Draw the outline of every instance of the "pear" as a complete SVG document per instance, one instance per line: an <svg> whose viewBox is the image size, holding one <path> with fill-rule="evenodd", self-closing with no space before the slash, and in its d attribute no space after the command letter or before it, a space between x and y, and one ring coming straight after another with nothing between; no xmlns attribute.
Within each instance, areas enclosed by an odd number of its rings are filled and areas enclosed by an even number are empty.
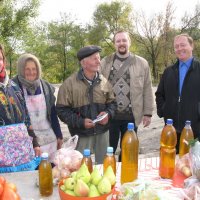
<svg viewBox="0 0 200 200"><path fill-rule="evenodd" d="M109 180L112 186L115 185L116 181L116 177L113 170L111 166L109 165L106 169L105 173L104 173L103 177L107 177Z"/></svg>
<svg viewBox="0 0 200 200"><path fill-rule="evenodd" d="M73 171L70 175L71 178L75 178L73 179L76 180L76 177L77 171Z"/></svg>
<svg viewBox="0 0 200 200"><path fill-rule="evenodd" d="M64 183L66 190L73 190L75 185L75 181L74 178L70 178L72 177L65 179Z"/></svg>
<svg viewBox="0 0 200 200"><path fill-rule="evenodd" d="M61 185L60 188L63 192L64 191L66 190L65 185Z"/></svg>
<svg viewBox="0 0 200 200"><path fill-rule="evenodd" d="M74 192L75 191L70 190L67 190L63 191L67 194L68 194L72 196L76 196Z"/></svg>
<svg viewBox="0 0 200 200"><path fill-rule="evenodd" d="M95 185L96 186L97 186L99 182L102 178L102 177L97 167L95 166L92 173L91 174L91 183Z"/></svg>
<svg viewBox="0 0 200 200"><path fill-rule="evenodd" d="M91 184L89 190L88 198L89 197L96 197L100 196L100 194L98 190L94 184Z"/></svg>
<svg viewBox="0 0 200 200"><path fill-rule="evenodd" d="M86 164L84 162L79 169L76 174L76 180L82 179L80 180L82 180L86 183L89 183L91 178L91 175Z"/></svg>
<svg viewBox="0 0 200 200"><path fill-rule="evenodd" d="M100 181L97 187L98 189L99 193L103 195L103 194L107 194L107 193L111 192L111 184L107 177L103 177Z"/></svg>
<svg viewBox="0 0 200 200"><path fill-rule="evenodd" d="M87 197L89 193L89 187L88 186L83 180L79 179L78 181L77 179L77 182L74 188L74 192L76 196L83 197Z"/></svg>

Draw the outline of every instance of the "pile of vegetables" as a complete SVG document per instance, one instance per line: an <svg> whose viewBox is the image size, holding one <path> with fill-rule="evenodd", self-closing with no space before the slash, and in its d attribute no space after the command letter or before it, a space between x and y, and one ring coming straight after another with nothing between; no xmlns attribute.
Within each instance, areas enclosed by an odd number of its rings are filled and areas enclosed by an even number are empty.
<svg viewBox="0 0 200 200"><path fill-rule="evenodd" d="M15 184L7 182L5 178L2 176L0 176L0 200L20 200L20 196L17 193L17 189Z"/></svg>
<svg viewBox="0 0 200 200"><path fill-rule="evenodd" d="M177 161L176 166L177 170L182 173L185 177L188 177L192 176L192 171L190 165L190 160L188 152L187 154L186 154Z"/></svg>
<svg viewBox="0 0 200 200"><path fill-rule="evenodd" d="M197 139L195 140L194 141L191 147L189 154L191 162L192 171L192 175L198 177L196 178L200 180L200 143Z"/></svg>
<svg viewBox="0 0 200 200"><path fill-rule="evenodd" d="M83 157L83 156L79 151L71 149L72 150L70 150L66 148L62 148L57 151L54 161L55 166L56 165L53 169L52 174L53 172L53 178L59 180L64 178L69 177L69 176L72 172L77 170L79 169L81 165L81 161Z"/></svg>

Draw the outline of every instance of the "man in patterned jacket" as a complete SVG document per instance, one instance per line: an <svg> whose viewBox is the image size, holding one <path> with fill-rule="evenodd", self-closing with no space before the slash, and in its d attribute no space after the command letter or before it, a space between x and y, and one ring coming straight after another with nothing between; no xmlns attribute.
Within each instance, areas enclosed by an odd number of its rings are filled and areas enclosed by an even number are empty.
<svg viewBox="0 0 200 200"><path fill-rule="evenodd" d="M153 108L153 97L151 80L150 75L150 69L147 61L143 58L131 53L129 50L131 43L131 41L128 33L124 31L118 31L114 36L114 44L117 51L111 55L104 58L101 62L101 71L104 76L110 81L113 87L117 102L117 111L114 118L111 122L109 131L110 135L110 146L113 146L115 152L117 147L120 134L121 132L121 141L123 136L127 129L127 124L131 122L135 123L136 131L138 126L142 120L144 127L150 125ZM118 160L121 161L121 155Z"/></svg>

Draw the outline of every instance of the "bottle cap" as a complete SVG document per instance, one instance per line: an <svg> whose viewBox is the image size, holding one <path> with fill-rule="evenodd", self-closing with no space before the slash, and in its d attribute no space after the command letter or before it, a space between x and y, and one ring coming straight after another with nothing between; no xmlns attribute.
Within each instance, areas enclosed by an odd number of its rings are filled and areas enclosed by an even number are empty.
<svg viewBox="0 0 200 200"><path fill-rule="evenodd" d="M48 157L48 153L47 152L43 152L41 156L42 158L47 159Z"/></svg>
<svg viewBox="0 0 200 200"><path fill-rule="evenodd" d="M130 130L134 129L134 123L128 123L128 128L127 126L128 130Z"/></svg>
<svg viewBox="0 0 200 200"><path fill-rule="evenodd" d="M86 156L90 156L90 149L84 149L83 155Z"/></svg>
<svg viewBox="0 0 200 200"><path fill-rule="evenodd" d="M173 119L167 119L166 125L167 124L172 125L173 123Z"/></svg>
<svg viewBox="0 0 200 200"><path fill-rule="evenodd" d="M107 147L107 153L113 153L113 147Z"/></svg>
<svg viewBox="0 0 200 200"><path fill-rule="evenodd" d="M185 125L191 125L191 121L187 120L186 119Z"/></svg>

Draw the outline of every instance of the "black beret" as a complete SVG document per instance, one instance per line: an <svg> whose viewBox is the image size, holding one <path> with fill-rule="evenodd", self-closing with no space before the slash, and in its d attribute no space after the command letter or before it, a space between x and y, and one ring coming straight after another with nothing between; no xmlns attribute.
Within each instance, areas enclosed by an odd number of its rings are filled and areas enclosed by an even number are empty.
<svg viewBox="0 0 200 200"><path fill-rule="evenodd" d="M80 49L77 53L77 57L79 61L80 61L85 58L97 52L100 52L101 50L102 49L98 46L92 45L90 46L86 46Z"/></svg>

